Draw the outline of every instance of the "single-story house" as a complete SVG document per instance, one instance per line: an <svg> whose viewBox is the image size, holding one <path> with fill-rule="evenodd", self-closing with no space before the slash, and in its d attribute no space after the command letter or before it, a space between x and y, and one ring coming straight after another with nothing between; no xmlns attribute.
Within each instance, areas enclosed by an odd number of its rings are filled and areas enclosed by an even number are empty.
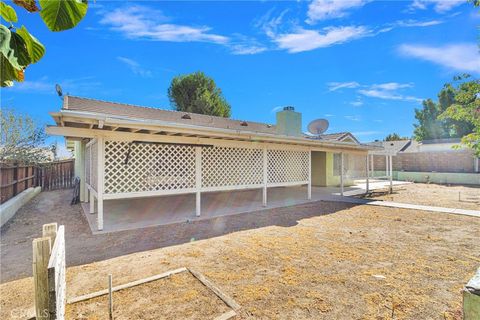
<svg viewBox="0 0 480 320"><path fill-rule="evenodd" d="M100 231L103 227L103 200L166 196L184 194L196 194L196 216L200 216L202 193L251 189L262 189L263 206L268 204L268 188L307 185L305 197L310 198L312 186L324 186L338 184L343 188L345 184L344 156L361 160L363 166L368 165L367 156L369 151L379 147L362 144L351 133L329 134L310 136L302 133L302 116L291 107L287 107L276 114L277 124L270 124L236 120L219 117L123 104L70 96L65 96L61 110L51 113L56 125L47 127L48 134L64 136L69 141L74 141L77 174L81 181L81 201L90 201L90 213L97 212L97 226Z"/></svg>

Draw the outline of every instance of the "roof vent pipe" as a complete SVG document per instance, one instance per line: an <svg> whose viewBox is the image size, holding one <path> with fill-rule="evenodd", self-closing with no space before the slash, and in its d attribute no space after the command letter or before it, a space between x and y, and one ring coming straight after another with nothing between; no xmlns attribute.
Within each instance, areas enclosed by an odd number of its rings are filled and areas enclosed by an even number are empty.
<svg viewBox="0 0 480 320"><path fill-rule="evenodd" d="M282 109L285 111L293 111L296 109L292 106L286 106Z"/></svg>

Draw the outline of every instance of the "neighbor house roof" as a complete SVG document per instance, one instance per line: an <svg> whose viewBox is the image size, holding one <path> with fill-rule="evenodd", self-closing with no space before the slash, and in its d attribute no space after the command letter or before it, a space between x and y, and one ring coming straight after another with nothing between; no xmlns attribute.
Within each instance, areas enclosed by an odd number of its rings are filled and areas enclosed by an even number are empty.
<svg viewBox="0 0 480 320"><path fill-rule="evenodd" d="M376 146L378 146L384 148L381 150L371 151L370 153L377 155L396 155L397 153L405 151L411 144L413 140L400 140L396 141L376 141L368 144L370 144Z"/></svg>
<svg viewBox="0 0 480 320"><path fill-rule="evenodd" d="M359 144L360 142L356 139L352 133L348 132L342 132L338 133L322 134L317 137L320 139L330 141L348 141L350 140L354 142Z"/></svg>
<svg viewBox="0 0 480 320"><path fill-rule="evenodd" d="M378 147L359 143L352 134L344 132L339 134L326 134L314 139L304 136L289 136L277 133L277 129L275 125L250 121L244 121L212 116L124 104L71 96L65 96L63 106L60 112L50 113L58 126L48 127L47 132L72 138L91 138L99 134L113 134L112 132L125 132L143 134L142 138L146 138L146 135L155 136L175 136L170 141L191 141L192 137L198 140L207 139L218 139L259 142L289 144L316 147L326 150L367 150L378 149Z"/></svg>

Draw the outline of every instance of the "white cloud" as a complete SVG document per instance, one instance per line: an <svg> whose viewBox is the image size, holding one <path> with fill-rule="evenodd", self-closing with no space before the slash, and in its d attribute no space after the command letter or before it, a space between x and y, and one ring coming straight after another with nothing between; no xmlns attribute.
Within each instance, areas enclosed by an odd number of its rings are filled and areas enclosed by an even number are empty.
<svg viewBox="0 0 480 320"><path fill-rule="evenodd" d="M480 55L478 46L474 44L451 44L437 47L433 46L421 45L404 44L399 47L400 53L406 56L416 58L434 63L455 71L460 71L476 73L480 73Z"/></svg>
<svg viewBox="0 0 480 320"><path fill-rule="evenodd" d="M456 7L462 4L466 3L466 1L464 0L414 0L412 4L408 7L412 10L423 10L427 9L431 4L433 6L435 11L439 13L443 13L447 12Z"/></svg>
<svg viewBox="0 0 480 320"><path fill-rule="evenodd" d="M149 77L153 76L151 71L144 68L136 61L128 58L119 56L117 59L118 60L125 64L135 75L138 75L142 77Z"/></svg>
<svg viewBox="0 0 480 320"><path fill-rule="evenodd" d="M254 38L245 36L240 34L233 34L230 43L228 46L232 54L241 55L248 55L257 54L266 51L267 49L266 47Z"/></svg>
<svg viewBox="0 0 480 320"><path fill-rule="evenodd" d="M383 132L377 131L360 131L358 132L353 132L351 133L355 136L369 136L376 135L381 133Z"/></svg>
<svg viewBox="0 0 480 320"><path fill-rule="evenodd" d="M370 35L371 33L369 29L363 26L353 27L355 26L345 26L341 27L331 27L324 29L324 32L299 28L295 31L291 33L276 35L273 41L276 42L279 48L287 50L291 53L295 53L317 49L347 42L356 39L362 38Z"/></svg>
<svg viewBox="0 0 480 320"><path fill-rule="evenodd" d="M413 87L413 84L411 83L406 83L388 82L390 83L375 84L371 86L371 87L375 89L388 90L396 90L404 88L408 88Z"/></svg>
<svg viewBox="0 0 480 320"><path fill-rule="evenodd" d="M329 91L334 91L340 89L357 89L357 93L363 96L391 100L412 101L416 102L423 100L414 96L409 95L405 95L399 92L399 91L404 89L413 88L413 83L407 83L389 82L377 84L367 85L361 84L357 82L353 81L351 82L330 82L326 84L329 86ZM356 101L350 102L350 104L357 107L363 105L363 102L360 97L357 97Z"/></svg>
<svg viewBox="0 0 480 320"><path fill-rule="evenodd" d="M383 99L391 100L412 101L419 102L423 100L423 99L412 96L403 95L391 90L365 89L360 89L362 90L358 90L358 93L363 95L365 96Z"/></svg>
<svg viewBox="0 0 480 320"><path fill-rule="evenodd" d="M56 95L55 84L59 84L61 86L64 95L72 93L77 95L89 93L93 90L97 90L102 84L94 79L96 78L90 76L67 79L59 79L53 80L45 76L35 80L27 80L23 82L15 83L13 87L5 88L5 90L9 90L21 92L25 92L39 94L47 94Z"/></svg>
<svg viewBox="0 0 480 320"><path fill-rule="evenodd" d="M431 20L421 21L410 19L408 20L399 20L392 24L393 26L402 27L427 27L437 25L444 23L444 21L440 20Z"/></svg>
<svg viewBox="0 0 480 320"><path fill-rule="evenodd" d="M167 23L167 19L160 11L142 6L135 5L135 6L124 7L105 12L103 17L99 23L107 25L113 30L121 33L128 38L135 39L145 39L157 41L184 42L208 42L220 44L224 44L230 41L228 37L208 32L212 29L206 26L194 27L190 26Z"/></svg>
<svg viewBox="0 0 480 320"><path fill-rule="evenodd" d="M359 116L353 115L345 115L347 116L343 116L347 119L353 121L361 121L361 118Z"/></svg>
<svg viewBox="0 0 480 320"><path fill-rule="evenodd" d="M46 93L55 94L55 84L46 77L43 77L37 80L26 80L22 82L15 83L13 87L9 88L6 88L6 90L19 91L23 92L36 93Z"/></svg>
<svg viewBox="0 0 480 320"><path fill-rule="evenodd" d="M273 113L275 113L282 110L284 107L285 106L279 106L272 108L270 112Z"/></svg>
<svg viewBox="0 0 480 320"><path fill-rule="evenodd" d="M361 85L357 82L351 81L353 82L331 82L327 83L328 89L330 91L334 91L345 88L355 88L360 86Z"/></svg>
<svg viewBox="0 0 480 320"><path fill-rule="evenodd" d="M314 23L317 21L330 19L343 17L348 14L348 11L354 8L358 8L364 6L368 1L366 0L313 0L309 5L307 14L308 18L306 21L308 23Z"/></svg>
<svg viewBox="0 0 480 320"><path fill-rule="evenodd" d="M350 102L351 105L357 107L359 107L363 105L364 104L363 101L359 100L354 101Z"/></svg>

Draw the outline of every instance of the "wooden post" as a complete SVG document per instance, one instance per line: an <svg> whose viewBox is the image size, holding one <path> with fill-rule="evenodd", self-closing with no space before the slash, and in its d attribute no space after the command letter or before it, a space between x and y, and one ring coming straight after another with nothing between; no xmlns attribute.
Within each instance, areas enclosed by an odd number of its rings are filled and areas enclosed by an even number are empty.
<svg viewBox="0 0 480 320"><path fill-rule="evenodd" d="M112 283L112 276L110 273L108 276L108 283L109 301L109 319L112 320L113 320L113 300Z"/></svg>
<svg viewBox="0 0 480 320"><path fill-rule="evenodd" d="M52 248L56 238L58 227L57 223L51 223L49 224L44 224L42 227L42 237L47 237L51 239L51 250Z"/></svg>
<svg viewBox="0 0 480 320"><path fill-rule="evenodd" d="M19 167L18 163L16 163L14 164L13 179L13 196L14 198L17 194L18 190L18 167Z"/></svg>
<svg viewBox="0 0 480 320"><path fill-rule="evenodd" d="M201 214L201 198L202 176L202 147L195 147L195 155L196 153L195 161L196 183L196 215L198 218Z"/></svg>
<svg viewBox="0 0 480 320"><path fill-rule="evenodd" d="M48 279L48 265L51 249L51 240L49 237L47 237L34 239L32 244L33 248L33 267L34 289L34 298L36 319L49 319L49 302Z"/></svg>
<svg viewBox="0 0 480 320"><path fill-rule="evenodd" d="M262 199L262 203L265 208L267 205L267 195L268 175L268 150L265 146L263 149L263 180Z"/></svg>
<svg viewBox="0 0 480 320"><path fill-rule="evenodd" d="M369 173L370 175L369 170L370 172L369 167L369 157L367 153L366 160L366 193L369 193Z"/></svg>
<svg viewBox="0 0 480 320"><path fill-rule="evenodd" d="M312 152L313 151L309 150L308 155L308 178L307 195L307 199L310 200L311 200L312 196Z"/></svg>
<svg viewBox="0 0 480 320"><path fill-rule="evenodd" d="M97 137L97 153L98 161L97 184L97 226L98 230L103 230L103 221L104 223L103 214L103 204L104 182L104 137Z"/></svg>
<svg viewBox="0 0 480 320"><path fill-rule="evenodd" d="M344 155L342 151L340 154L340 159L341 163L340 168L340 182L341 192L341 196L344 196L344 176L343 178L344 170Z"/></svg>

